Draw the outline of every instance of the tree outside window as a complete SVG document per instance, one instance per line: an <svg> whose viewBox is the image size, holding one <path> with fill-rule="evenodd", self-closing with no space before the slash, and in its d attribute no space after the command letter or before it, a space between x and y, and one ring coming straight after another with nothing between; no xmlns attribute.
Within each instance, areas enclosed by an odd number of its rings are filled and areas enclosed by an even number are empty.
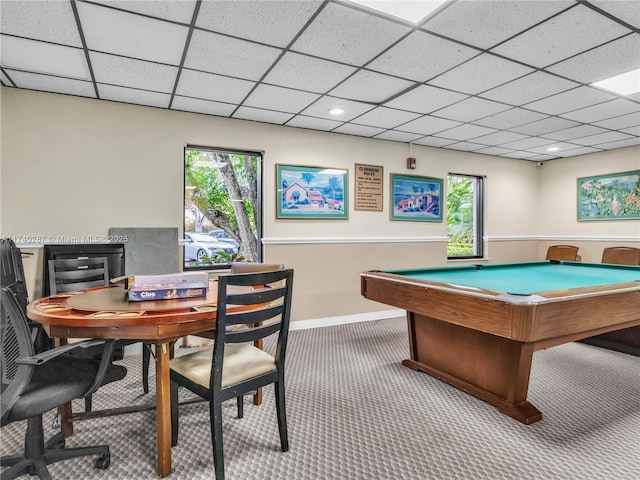
<svg viewBox="0 0 640 480"><path fill-rule="evenodd" d="M226 268L231 261L245 261L256 262L260 260L259 239L259 221L261 214L258 191L262 159L262 155L258 153L225 151L198 147L186 147L185 152L184 179L184 224L185 240L184 269L217 267Z"/></svg>
<svg viewBox="0 0 640 480"><path fill-rule="evenodd" d="M447 253L448 258L473 258L482 257L483 252L482 193L483 177L455 174L450 174L448 178L447 211L447 232L448 236Z"/></svg>

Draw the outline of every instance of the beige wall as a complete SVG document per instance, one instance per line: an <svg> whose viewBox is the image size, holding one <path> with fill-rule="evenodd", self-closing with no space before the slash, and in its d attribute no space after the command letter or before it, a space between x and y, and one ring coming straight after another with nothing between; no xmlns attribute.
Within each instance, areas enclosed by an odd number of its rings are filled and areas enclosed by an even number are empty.
<svg viewBox="0 0 640 480"><path fill-rule="evenodd" d="M575 177L638 168L639 147L549 162L541 168L530 162L413 145L411 155L417 158L417 169L409 172L404 164L410 148L406 144L180 112L1 87L1 116L0 235L21 238L32 236L106 236L109 227L182 227L183 149L186 144L264 151L264 261L282 263L295 269L294 320L360 314L389 308L360 298L358 272L369 269L422 267L446 264L446 222L391 222L386 199L383 212L349 211L349 220L276 220L275 215L275 163L349 168L350 202L353 206L353 174L355 162L384 166L384 198L388 199L389 173L405 173L443 178L450 172L486 175L486 230L487 262L527 261L544 258L547 240L554 244L566 236L572 243L597 241L630 243L630 239L640 237L640 221L596 222L578 226L575 217ZM36 254L24 260L32 299L40 292L40 248L26 249ZM588 258L597 257L597 246Z"/></svg>

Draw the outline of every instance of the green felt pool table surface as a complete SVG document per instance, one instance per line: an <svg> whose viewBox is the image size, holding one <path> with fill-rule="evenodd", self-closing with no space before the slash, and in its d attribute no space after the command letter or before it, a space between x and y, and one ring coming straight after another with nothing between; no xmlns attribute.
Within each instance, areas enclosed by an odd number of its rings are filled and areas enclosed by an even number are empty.
<svg viewBox="0 0 640 480"><path fill-rule="evenodd" d="M435 268L416 270L397 270L384 272L398 275L413 279L474 288L518 295L528 295L541 292L571 289L640 281L640 267L632 266L570 263L530 262L528 263L504 264Z"/></svg>

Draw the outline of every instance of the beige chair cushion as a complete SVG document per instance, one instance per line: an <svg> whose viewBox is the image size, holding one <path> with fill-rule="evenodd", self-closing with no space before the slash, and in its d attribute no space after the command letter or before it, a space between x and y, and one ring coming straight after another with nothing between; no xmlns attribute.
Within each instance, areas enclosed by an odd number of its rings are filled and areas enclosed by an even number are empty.
<svg viewBox="0 0 640 480"><path fill-rule="evenodd" d="M222 387L226 387L276 369L275 359L269 354L249 344L225 344L225 353L223 367ZM177 357L170 361L170 368L180 374L194 382L208 388L210 379L213 348L208 348L201 351Z"/></svg>

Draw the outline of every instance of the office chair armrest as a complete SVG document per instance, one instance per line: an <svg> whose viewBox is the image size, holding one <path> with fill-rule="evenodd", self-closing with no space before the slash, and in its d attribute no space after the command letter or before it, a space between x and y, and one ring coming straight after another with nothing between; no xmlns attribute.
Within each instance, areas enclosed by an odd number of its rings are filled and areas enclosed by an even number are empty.
<svg viewBox="0 0 640 480"><path fill-rule="evenodd" d="M16 363L28 365L41 365L61 355L82 347L82 349L104 344L106 340L86 340L84 341L63 345L40 353L29 357L24 357L16 359Z"/></svg>

